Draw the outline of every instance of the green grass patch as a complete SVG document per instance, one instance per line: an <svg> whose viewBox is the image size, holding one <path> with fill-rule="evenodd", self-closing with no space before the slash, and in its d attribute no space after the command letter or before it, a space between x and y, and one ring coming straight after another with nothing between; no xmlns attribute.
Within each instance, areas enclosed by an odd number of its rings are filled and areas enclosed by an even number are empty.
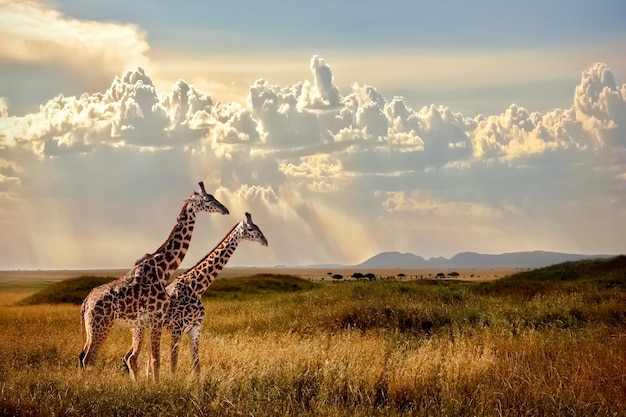
<svg viewBox="0 0 626 417"><path fill-rule="evenodd" d="M247 298L259 295L265 295L283 293L289 293L314 289L322 285L295 276L274 274L258 274L253 276L218 279L210 286L204 297L210 299L234 299ZM66 303L80 305L84 299L93 288L116 279L115 277L82 276L54 283L20 301L18 305L57 304Z"/></svg>
<svg viewBox="0 0 626 417"><path fill-rule="evenodd" d="M0 292L23 293L21 294L29 293L33 293L41 290L58 281L47 279L34 279L30 278L24 279L20 277L15 278L11 278L7 279L0 278Z"/></svg>
<svg viewBox="0 0 626 417"><path fill-rule="evenodd" d="M621 255L616 257L607 259L596 259L562 263L546 267L522 272L491 282L480 283L477 287L477 292L483 294L516 294L528 298L550 291L574 291L584 288L594 288L598 290L603 290L617 288L622 290L626 289L626 256Z"/></svg>
<svg viewBox="0 0 626 417"><path fill-rule="evenodd" d="M115 277L81 276L82 277L73 278L54 283L43 289L25 298L18 303L20 305L56 304L61 304L66 303L80 305L84 299L93 288L116 279Z"/></svg>
<svg viewBox="0 0 626 417"><path fill-rule="evenodd" d="M290 293L309 290L322 286L322 284L312 282L292 275L270 274L257 274L252 276L227 278L223 279L216 279L205 293L203 298L212 299L230 299L245 298L262 294L265 295L281 293Z"/></svg>

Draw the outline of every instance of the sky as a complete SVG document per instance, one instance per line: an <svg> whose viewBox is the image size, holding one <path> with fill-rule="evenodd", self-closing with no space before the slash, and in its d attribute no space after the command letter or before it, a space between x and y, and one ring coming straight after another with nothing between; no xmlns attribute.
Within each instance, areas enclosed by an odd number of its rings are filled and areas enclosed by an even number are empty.
<svg viewBox="0 0 626 417"><path fill-rule="evenodd" d="M480 1L319 1L315 2L251 1L14 1L0 0L0 269L129 268L136 258L159 247L168 235L185 200L203 180L208 191L231 210L228 216L200 213L184 267L189 267L211 250L248 211L268 239L269 247L242 241L229 266L357 264L382 251L410 252L428 258L470 251L485 253L544 250L589 254L626 254L626 5L622 0Z"/></svg>

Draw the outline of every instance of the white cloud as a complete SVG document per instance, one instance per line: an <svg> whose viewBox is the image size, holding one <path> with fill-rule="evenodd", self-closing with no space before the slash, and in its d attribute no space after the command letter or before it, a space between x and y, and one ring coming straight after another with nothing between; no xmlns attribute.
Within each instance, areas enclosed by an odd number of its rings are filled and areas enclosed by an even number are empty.
<svg viewBox="0 0 626 417"><path fill-rule="evenodd" d="M574 99L574 108L576 112L577 119L582 122L585 128L590 131L599 146L607 144L612 145L626 146L626 100L626 83L620 86L616 85L613 75L607 65L603 63L595 63L592 68L583 72L581 82L576 88Z"/></svg>
<svg viewBox="0 0 626 417"><path fill-rule="evenodd" d="M149 47L142 30L135 25L78 20L64 16L46 3L31 1L20 1L10 0L0 3L0 58L4 63L19 67L17 77L19 91L9 83L3 85L6 90L16 91L14 95L36 95L38 90L27 82L37 81L37 87L49 92L49 86L43 85L37 78L41 77L40 68L44 67L48 69L48 81L61 81L66 84L68 75L73 81L74 85L80 85L89 89L100 88L114 76L129 68L138 66L149 67L150 63L147 55ZM50 76L56 72L64 72L66 77ZM19 102L20 97L11 97ZM26 75L34 71L34 75Z"/></svg>
<svg viewBox="0 0 626 417"><path fill-rule="evenodd" d="M0 97L0 118L4 118L8 117L8 108L6 100L6 98L2 97Z"/></svg>
<svg viewBox="0 0 626 417"><path fill-rule="evenodd" d="M202 256L225 227L249 210L270 241L270 249L245 248L232 264L340 262L359 262L377 250L423 251L423 255L450 255L449 251L546 249L571 250L576 246L599 252L626 251L616 236L624 235L626 158L624 133L626 85L617 85L607 65L597 64L584 73L571 107L538 114L513 103L503 113L469 118L447 107L432 105L413 110L401 96L388 100L379 88L355 83L343 96L335 84L331 68L321 57L314 56L310 66L312 78L283 87L258 78L250 87L247 103L223 103L183 79L176 82L169 92L158 92L150 74L140 67L114 78L109 88L97 93L56 97L41 105L39 113L10 117L6 102L0 100L0 194L6 203L4 210L13 225L29 224L19 231L25 256L10 252L16 265L68 267L89 266L120 266L159 245L182 201L201 178L234 213L228 218L210 217L210 237L198 226L199 244L192 247L191 258ZM610 236L585 243L591 226L576 228L576 222L588 223ZM54 248L61 246L67 241L64 260L54 257ZM572 223L570 230L561 225L563 218ZM452 242L447 236L463 234ZM0 247L10 246L4 237ZM93 253L94 247L108 254ZM423 242L438 242L431 248Z"/></svg>
<svg viewBox="0 0 626 417"><path fill-rule="evenodd" d="M31 1L10 1L2 2L0 17L0 33L5 41L0 48L0 55L4 58L31 61L57 59L61 55L76 61L86 56L96 57L100 62L103 57L107 59L103 63L119 70L125 66L140 64L135 60L149 49L141 31L136 26L78 20L67 18L44 4Z"/></svg>
<svg viewBox="0 0 626 417"><path fill-rule="evenodd" d="M495 207L491 207L482 203L466 201L444 201L439 199L430 192L413 191L408 193L404 191L386 192L386 197L382 203L383 207L390 213L399 212L409 212L423 217L432 218L451 218L462 219L463 222L467 222L475 224L486 220L491 220L504 217L506 210Z"/></svg>
<svg viewBox="0 0 626 417"><path fill-rule="evenodd" d="M311 58L310 67L314 77L313 83L306 81L302 84L302 90L297 101L300 108L333 108L340 105L339 89L334 85L332 73L330 68L322 58L316 55Z"/></svg>
<svg viewBox="0 0 626 417"><path fill-rule="evenodd" d="M318 154L314 155L309 155L300 158L300 164L296 165L289 163L281 163L279 169L288 176L295 177L320 178L339 178L342 173L342 168L341 163L338 159L326 154Z"/></svg>
<svg viewBox="0 0 626 417"><path fill-rule="evenodd" d="M567 88L581 71L595 61L608 62L617 78L626 79L626 60L620 59L626 46L624 38L613 41L595 40L569 47L552 47L542 44L539 48L473 49L424 49L417 45L388 48L373 44L365 48L339 49L332 48L323 51L324 60L332 65L333 83L344 95L354 82L373 85L392 95L403 95L413 108L418 108L427 103L443 104L467 114L494 114L514 102L533 110L547 111L571 100L571 88ZM265 49L246 50L242 53L236 50L206 49L205 42L192 35L187 41L202 43L195 51L151 47L150 55L156 67L151 70L155 84L166 90L183 74L188 81L200 89L211 92L215 100L244 102L251 84L259 78L283 85L305 83L314 84L314 78L307 79L310 68L305 64L312 53L308 46L298 49L273 51Z"/></svg>

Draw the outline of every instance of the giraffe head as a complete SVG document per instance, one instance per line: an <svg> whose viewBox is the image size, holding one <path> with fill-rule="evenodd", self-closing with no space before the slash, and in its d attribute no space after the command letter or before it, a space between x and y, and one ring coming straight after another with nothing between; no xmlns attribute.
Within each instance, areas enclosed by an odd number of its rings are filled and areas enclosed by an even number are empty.
<svg viewBox="0 0 626 417"><path fill-rule="evenodd" d="M268 246L268 242L259 227L252 222L251 213L245 213L246 219L242 220L239 225L241 238L247 240L260 242L259 243L264 246Z"/></svg>
<svg viewBox="0 0 626 417"><path fill-rule="evenodd" d="M188 204L192 206L195 212L205 211L210 213L215 212L223 214L229 214L229 210L223 205L212 195L207 193L205 189L204 185L201 180L199 183L200 188L200 192L194 191L193 195L185 200Z"/></svg>

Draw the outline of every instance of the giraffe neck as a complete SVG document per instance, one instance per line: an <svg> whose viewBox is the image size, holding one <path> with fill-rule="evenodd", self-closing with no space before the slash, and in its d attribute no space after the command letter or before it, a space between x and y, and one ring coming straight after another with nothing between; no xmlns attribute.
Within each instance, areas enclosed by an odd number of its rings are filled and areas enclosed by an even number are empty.
<svg viewBox="0 0 626 417"><path fill-rule="evenodd" d="M178 217L176 225L173 228L167 240L151 255L157 262L157 268L163 272L162 279L167 281L171 275L179 267L185 256L189 247L195 225L196 213L194 209L189 203L185 203Z"/></svg>
<svg viewBox="0 0 626 417"><path fill-rule="evenodd" d="M176 281L190 286L195 294L200 297L207 289L218 275L223 269L232 255L235 251L241 239L240 224L238 224L228 233L216 247L193 267L178 277Z"/></svg>

